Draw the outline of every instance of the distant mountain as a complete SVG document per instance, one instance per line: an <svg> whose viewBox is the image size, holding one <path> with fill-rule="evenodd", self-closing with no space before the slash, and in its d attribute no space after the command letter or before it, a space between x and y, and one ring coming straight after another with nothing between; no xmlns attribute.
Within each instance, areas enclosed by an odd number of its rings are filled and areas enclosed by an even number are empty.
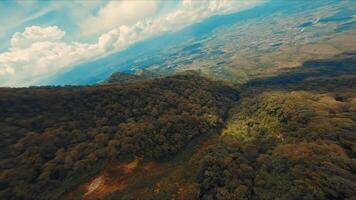
<svg viewBox="0 0 356 200"><path fill-rule="evenodd" d="M123 72L116 72L111 75L107 80L102 83L106 84L104 83L111 83L109 84L116 83L126 83L133 82L141 80L148 80L156 77L160 77L158 75L154 73L144 69L140 70L138 70L133 74L131 74Z"/></svg>
<svg viewBox="0 0 356 200"><path fill-rule="evenodd" d="M146 78L150 78L156 77L160 76L155 73L145 69L140 69L138 70L134 73L134 74L141 77Z"/></svg>

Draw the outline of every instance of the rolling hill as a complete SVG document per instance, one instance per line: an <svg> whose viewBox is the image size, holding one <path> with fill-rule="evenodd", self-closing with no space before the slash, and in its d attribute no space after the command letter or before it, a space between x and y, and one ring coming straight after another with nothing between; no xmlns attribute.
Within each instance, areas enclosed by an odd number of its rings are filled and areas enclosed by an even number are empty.
<svg viewBox="0 0 356 200"><path fill-rule="evenodd" d="M240 85L210 80L191 73L147 80L137 80L133 82L86 86L16 88L1 88L0 103L1 150L0 198L6 199L218 199L351 199L356 197L355 154L356 78L355 53L344 53L333 58L307 61L300 67L281 72L277 75L259 78Z"/></svg>

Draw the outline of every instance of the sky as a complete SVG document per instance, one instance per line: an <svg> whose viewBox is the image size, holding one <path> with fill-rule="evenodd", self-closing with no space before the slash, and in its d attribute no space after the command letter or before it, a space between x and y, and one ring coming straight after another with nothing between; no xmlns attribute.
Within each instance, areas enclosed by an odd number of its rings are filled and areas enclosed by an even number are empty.
<svg viewBox="0 0 356 200"><path fill-rule="evenodd" d="M81 0L68 1L64 0L58 1L52 0L1 0L0 8L0 86L20 87L41 84L41 81L79 63L96 59L112 53L121 51L138 42L169 32L176 32L187 26L200 22L212 16L230 14L252 8L265 2L264 0L117 0L113 1Z"/></svg>

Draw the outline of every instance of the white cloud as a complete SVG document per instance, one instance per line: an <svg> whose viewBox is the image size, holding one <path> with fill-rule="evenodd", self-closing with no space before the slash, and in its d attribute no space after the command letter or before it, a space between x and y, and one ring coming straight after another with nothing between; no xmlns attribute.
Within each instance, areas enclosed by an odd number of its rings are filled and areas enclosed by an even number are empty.
<svg viewBox="0 0 356 200"><path fill-rule="evenodd" d="M99 48L100 48L104 51L110 51L114 49L114 45L118 39L120 35L120 34L119 30L116 30L116 29L104 34L99 38L98 43Z"/></svg>
<svg viewBox="0 0 356 200"><path fill-rule="evenodd" d="M122 25L131 25L144 18L154 15L157 10L159 5L159 1L143 0L128 0L124 1L111 1L105 6L99 10L98 14L93 16L89 16L82 24L82 29L85 34L90 34L103 32Z"/></svg>
<svg viewBox="0 0 356 200"><path fill-rule="evenodd" d="M219 15L231 13L236 12L253 7L265 1L261 0L250 0L246 1L226 0L210 0L206 1L194 0L182 0L181 8L159 19L154 21L152 28L153 30L166 31L175 31L180 29L184 27L203 20L214 15Z"/></svg>
<svg viewBox="0 0 356 200"><path fill-rule="evenodd" d="M250 8L262 3L264 0L235 1L237 0L211 0L207 1L197 0L182 0L181 5L178 9L168 14L154 19L146 18L140 20L134 24L129 26L127 25L122 25L101 36L101 40L105 43L105 48L112 50L121 50L134 43L165 32L172 32L177 31L187 26L201 21L211 16L220 14L226 14L235 12Z"/></svg>
<svg viewBox="0 0 356 200"><path fill-rule="evenodd" d="M21 32L16 32L11 39L11 44L12 48L24 48L28 47L32 44L37 42L48 41L52 42L55 41L59 41L65 34L65 32L61 30L56 26L51 26L44 28L37 26L30 26L32 27L27 27L24 32L20 33Z"/></svg>
<svg viewBox="0 0 356 200"><path fill-rule="evenodd" d="M99 11L98 16L91 17L87 18L93 21L87 21L85 27L90 25L92 29L103 29L114 25L117 26L99 37L96 43L91 44L87 43L64 42L63 39L66 33L56 26L43 27L37 26L33 26L25 28L24 32L18 32L14 34L11 40L11 48L6 52L0 53L0 85L7 86L26 86L36 84L56 73L75 64L102 56L112 52L123 50L132 44L167 31L176 31L214 15L231 13L254 6L262 2L258 0L241 1L231 0L213 0L207 1L183 0L177 9L163 16L147 18L156 8L155 1L117 1L111 2Z"/></svg>
<svg viewBox="0 0 356 200"><path fill-rule="evenodd" d="M23 33L14 33L12 40L13 47L7 52L0 54L0 85L13 86L25 86L38 83L36 82L41 79L53 74L66 67L80 61L90 59L103 53L96 44L74 43L64 43L59 40L66 34L57 27L28 27Z"/></svg>

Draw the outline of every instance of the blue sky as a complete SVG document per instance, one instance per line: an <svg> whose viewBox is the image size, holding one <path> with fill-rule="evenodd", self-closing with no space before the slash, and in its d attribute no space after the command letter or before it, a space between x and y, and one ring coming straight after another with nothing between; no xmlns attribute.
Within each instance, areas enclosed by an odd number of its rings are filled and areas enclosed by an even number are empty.
<svg viewBox="0 0 356 200"><path fill-rule="evenodd" d="M254 7L263 3L263 0L133 0L98 1L94 0L59 1L44 0L2 0L0 6L0 86L26 86L40 84L41 80L60 72L76 64L98 58L114 52L122 51L131 45L166 32L174 32L212 16L234 13Z"/></svg>

